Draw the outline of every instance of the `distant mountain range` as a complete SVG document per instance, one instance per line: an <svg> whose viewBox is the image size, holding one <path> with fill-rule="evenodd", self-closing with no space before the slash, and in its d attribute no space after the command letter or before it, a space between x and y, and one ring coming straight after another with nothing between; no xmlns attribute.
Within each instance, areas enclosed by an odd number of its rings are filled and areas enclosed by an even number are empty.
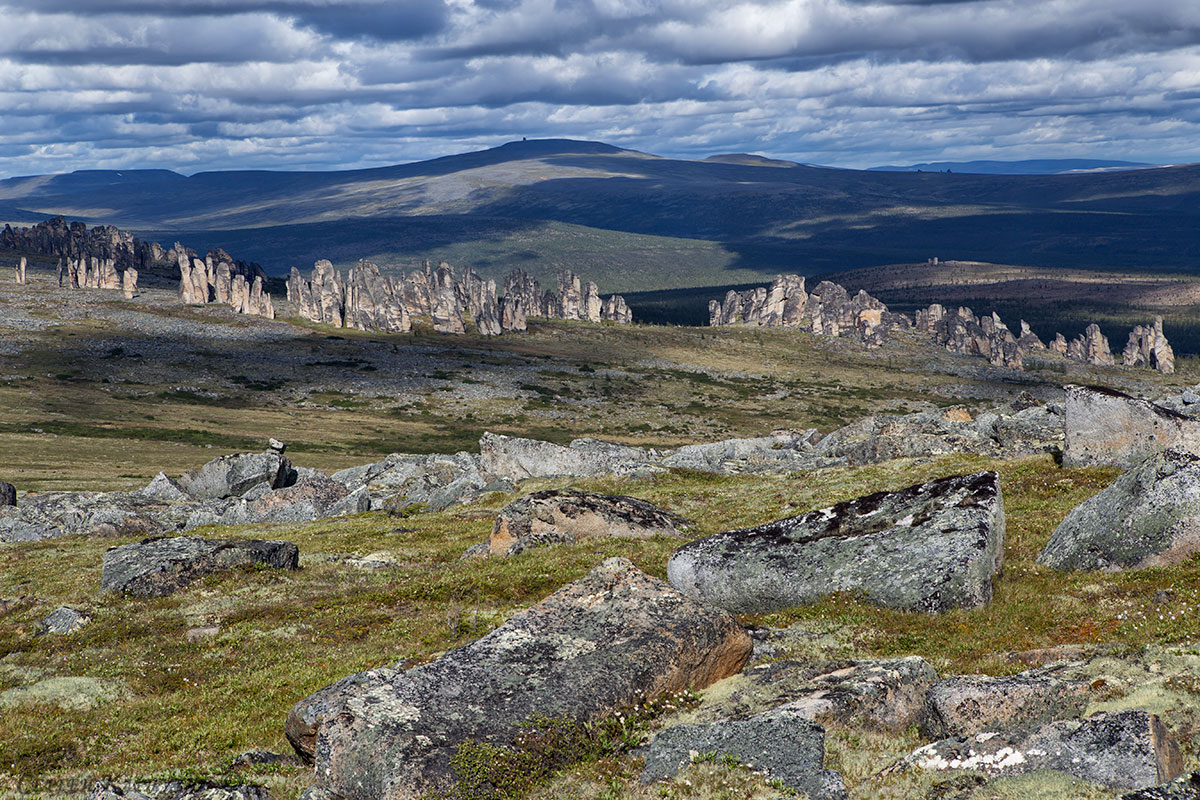
<svg viewBox="0 0 1200 800"><path fill-rule="evenodd" d="M952 172L976 174L1043 175L1095 171L1141 169L1157 166L1152 164L1135 162L1082 159L1036 159L1032 160L1002 161L981 160L961 162L934 162L903 166L880 166L869 168L873 171L910 172Z"/></svg>
<svg viewBox="0 0 1200 800"><path fill-rule="evenodd" d="M1035 174L967 174L967 165L924 165L921 172L833 169L739 153L697 161L666 158L595 142L539 139L416 163L373 169L330 172L227 171L185 176L166 170L88 171L0 180L0 218L29 223L57 214L94 223L112 223L168 245L176 239L198 249L221 246L239 258L257 261L274 275L325 257L342 266L366 256L386 268L406 268L423 258L443 258L496 276L518 265L543 278L566 266L595 279L605 292L661 291L762 282L781 271L815 275L851 268L922 261L932 257L1046 266L1195 271L1200 269L1200 165L1135 169L1119 162L1054 161L1055 169Z"/></svg>

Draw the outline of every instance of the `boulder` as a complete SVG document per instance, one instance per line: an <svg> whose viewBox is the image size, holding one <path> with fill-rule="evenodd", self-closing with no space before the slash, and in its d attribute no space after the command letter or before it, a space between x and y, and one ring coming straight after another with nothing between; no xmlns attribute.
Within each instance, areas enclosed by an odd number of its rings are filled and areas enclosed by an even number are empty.
<svg viewBox="0 0 1200 800"><path fill-rule="evenodd" d="M260 497L247 503L246 513L251 522L300 522L311 521L332 515L331 509L351 493L344 485L329 478L310 477L291 486L268 491Z"/></svg>
<svg viewBox="0 0 1200 800"><path fill-rule="evenodd" d="M1117 478L1112 484L1071 510L1055 530L1037 561L1046 566L1060 570L1135 569L1179 563L1200 550L1200 454L1171 449L1151 457Z"/></svg>
<svg viewBox="0 0 1200 800"><path fill-rule="evenodd" d="M190 512L190 505L173 506L139 492L53 492L26 496L19 507L0 507L0 542L37 541L69 535L130 536L146 536L182 529Z"/></svg>
<svg viewBox="0 0 1200 800"><path fill-rule="evenodd" d="M1004 512L998 477L993 471L940 479L894 492L880 492L817 511L751 528L722 533L682 545L670 558L667 571L671 585L687 595L739 613L760 613L801 605L839 591L861 591L870 602L886 607L929 612L986 606L992 596L991 580L1002 564L1004 539Z"/></svg>
<svg viewBox="0 0 1200 800"><path fill-rule="evenodd" d="M64 635L74 633L90 621L89 617L78 611L66 606L61 606L38 622L35 627L35 635L57 634Z"/></svg>
<svg viewBox="0 0 1200 800"><path fill-rule="evenodd" d="M168 502L184 502L190 499L190 495L186 493L178 482L159 471L154 480L140 491L147 497Z"/></svg>
<svg viewBox="0 0 1200 800"><path fill-rule="evenodd" d="M836 771L824 770L824 728L787 708L768 712L743 720L677 726L663 730L642 750L645 760L641 778L643 784L672 777L688 765L697 754L714 754L719 757L730 756L759 770L812 800L839 800L848 797L841 776Z"/></svg>
<svg viewBox="0 0 1200 800"><path fill-rule="evenodd" d="M1200 421L1147 401L1102 387L1068 385L1066 389L1065 418L1064 467L1115 465L1128 469L1169 447L1200 453Z"/></svg>
<svg viewBox="0 0 1200 800"><path fill-rule="evenodd" d="M611 474L626 474L649 468L649 454L643 449L587 438L573 441L567 446L536 440L485 433L480 440L481 470L499 478L515 481L538 477L590 477Z"/></svg>
<svg viewBox="0 0 1200 800"><path fill-rule="evenodd" d="M16 492L15 486L11 483L0 481L0 507L11 507L17 505Z"/></svg>
<svg viewBox="0 0 1200 800"><path fill-rule="evenodd" d="M515 555L531 548L549 544L572 543L584 538L650 538L657 535L680 537L692 526L688 521L649 503L632 497L602 495L567 489L537 492L521 498L502 509L496 520L490 537L489 548L492 555Z"/></svg>
<svg viewBox="0 0 1200 800"><path fill-rule="evenodd" d="M976 770L990 777L1008 776L1041 770L1055 770L1114 789L1125 790L1153 787L1175 778L1183 772L1181 755L1176 741L1157 716L1142 711L1130 710L1118 712L1102 712L1082 720L1052 722L1032 731L979 733L969 738L949 738L924 746L885 771L912 768L934 771L957 770Z"/></svg>
<svg viewBox="0 0 1200 800"><path fill-rule="evenodd" d="M169 538L151 538L138 543L111 548L104 555L100 588L140 597L150 597L168 595L185 587L197 579L220 571L258 564L277 569L298 569L298 548L291 542L235 539L209 540L195 535Z"/></svg>
<svg viewBox="0 0 1200 800"><path fill-rule="evenodd" d="M1014 676L956 676L939 681L930 688L926 696L925 711L921 724L922 733L928 740L971 736L980 732L1025 727L1080 716L1089 699L1090 684L1080 681L1064 681L1049 677L1027 673Z"/></svg>
<svg viewBox="0 0 1200 800"><path fill-rule="evenodd" d="M263 453L242 453L218 457L197 470L189 471L183 475L178 483L187 494L196 499L209 500L240 496L257 484L265 484L272 489L283 488L292 469L289 460L277 451L269 450Z"/></svg>
<svg viewBox="0 0 1200 800"><path fill-rule="evenodd" d="M396 511L419 505L429 510L441 510L457 503L470 501L487 492L512 490L511 481L483 474L480 456L470 453L460 452L452 455L434 454L430 455L392 454L378 463L345 469L333 474L331 478L354 490L365 489L380 501L371 506Z"/></svg>
<svg viewBox="0 0 1200 800"><path fill-rule="evenodd" d="M658 463L663 467L690 469L726 474L801 471L811 468L812 462L809 456L814 444L820 438L815 428L799 433L792 431L780 431L764 437L725 440L717 442L681 446Z"/></svg>
<svg viewBox="0 0 1200 800"><path fill-rule="evenodd" d="M752 642L730 614L695 602L639 571L626 559L613 558L478 640L431 663L405 671L382 668L352 675L301 700L288 715L284 731L301 757L314 762L320 788L348 797L405 799L450 789L456 781L449 760L467 739L496 746L512 746L524 722L538 716L583 722L608 716L641 700L663 696L689 687L702 688L741 669L751 652Z"/></svg>
<svg viewBox="0 0 1200 800"><path fill-rule="evenodd" d="M723 681L720 689L705 696L698 707L686 716L688 721L713 722L725 719L745 719L757 714L785 707L794 715L825 724L860 725L893 733L902 732L922 719L927 690L937 681L937 672L920 656L897 659L817 662L782 660L756 666Z"/></svg>

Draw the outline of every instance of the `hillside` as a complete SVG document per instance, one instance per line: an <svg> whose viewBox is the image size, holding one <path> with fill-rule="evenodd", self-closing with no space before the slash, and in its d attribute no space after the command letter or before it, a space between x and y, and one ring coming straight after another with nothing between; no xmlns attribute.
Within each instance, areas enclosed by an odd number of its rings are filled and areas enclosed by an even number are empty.
<svg viewBox="0 0 1200 800"><path fill-rule="evenodd" d="M669 159L592 142L540 140L399 166L340 172L209 172L186 177L169 171L84 172L0 180L0 208L8 218L31 221L55 214L130 228L164 242L183 236L203 247L222 246L277 273L328 255L341 265L368 256L386 265L405 266L425 257L448 258L500 273L518 262L546 275L558 265L574 264L595 277L605 291L656 290L746 282L784 270L809 274L939 257L1069 268L1187 271L1200 262L1200 166L1044 175L1007 175L860 171L787 164L757 156L732 155L697 162ZM627 253L606 274L593 246L564 247L564 231L605 240L604 250Z"/></svg>

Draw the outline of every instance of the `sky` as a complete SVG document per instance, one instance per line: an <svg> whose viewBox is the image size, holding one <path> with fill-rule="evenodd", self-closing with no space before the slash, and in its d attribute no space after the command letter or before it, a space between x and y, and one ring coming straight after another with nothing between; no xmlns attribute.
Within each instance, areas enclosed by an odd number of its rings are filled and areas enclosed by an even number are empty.
<svg viewBox="0 0 1200 800"><path fill-rule="evenodd" d="M520 137L593 139L665 156L700 158L716 153L749 152L810 163L849 167L970 159L1093 158L1165 163L1200 162L1200 3L1193 0L399 0L0 0L0 177L91 169L167 168L187 174L216 169L348 169L402 163L492 147Z"/></svg>

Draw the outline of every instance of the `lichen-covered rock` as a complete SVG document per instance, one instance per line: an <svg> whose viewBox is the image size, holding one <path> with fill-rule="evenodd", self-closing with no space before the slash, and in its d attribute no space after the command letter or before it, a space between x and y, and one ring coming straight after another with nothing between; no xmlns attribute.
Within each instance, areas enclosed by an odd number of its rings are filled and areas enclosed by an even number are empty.
<svg viewBox="0 0 1200 800"><path fill-rule="evenodd" d="M160 471L151 482L140 491L147 497L168 502L183 502L189 500L190 496L183 489L177 481L171 478Z"/></svg>
<svg viewBox="0 0 1200 800"><path fill-rule="evenodd" d="M1200 550L1200 455L1171 449L1153 456L1117 478L1112 484L1071 510L1054 532L1037 561L1043 565L1062 570L1135 569L1179 563Z"/></svg>
<svg viewBox="0 0 1200 800"><path fill-rule="evenodd" d="M970 736L980 732L1024 727L1080 716L1089 699L1090 685L1081 681L1063 681L1050 677L1031 674L1012 676L955 676L939 681L930 688L926 696L925 711L921 724L923 734L928 740Z"/></svg>
<svg viewBox="0 0 1200 800"><path fill-rule="evenodd" d="M185 473L178 482L181 488L190 496L197 499L220 499L240 496L256 485L265 484L272 489L277 489L285 486L292 469L288 459L276 451L270 450L263 453L241 453L217 457L199 469Z"/></svg>
<svg viewBox="0 0 1200 800"><path fill-rule="evenodd" d="M137 543L111 548L104 554L100 588L140 597L162 596L178 591L197 579L220 571L257 564L280 569L296 569L298 565L298 548L290 542L278 541L230 539L212 540L196 536L153 538Z"/></svg>
<svg viewBox="0 0 1200 800"><path fill-rule="evenodd" d="M732 757L761 771L812 800L840 800L848 796L841 777L836 771L824 769L824 729L818 724L788 709L779 709L742 720L677 726L663 730L641 751L646 759L640 781L648 783L672 777L689 764L697 753Z"/></svg>
<svg viewBox="0 0 1200 800"><path fill-rule="evenodd" d="M77 631L90 621L90 617L72 608L65 606L61 606L38 622L35 627L35 635L44 635L51 634L68 635Z"/></svg>
<svg viewBox="0 0 1200 800"><path fill-rule="evenodd" d="M536 477L587 477L611 474L625 474L649 467L649 454L643 449L590 439L574 440L567 446L536 440L495 434L488 432L480 438L481 469L490 475L515 481Z"/></svg>
<svg viewBox="0 0 1200 800"><path fill-rule="evenodd" d="M1194 771L1163 785L1127 793L1121 796L1120 800L1200 800L1200 771Z"/></svg>
<svg viewBox="0 0 1200 800"><path fill-rule="evenodd" d="M300 756L314 762L318 785L336 795L365 800L400 800L449 789L456 779L449 762L459 746L468 739L499 746L512 745L524 722L536 716L583 721L604 717L645 698L658 697L690 687L701 688L741 669L751 652L751 640L729 614L687 598L622 559L609 559L582 579L568 585L480 639L429 664L408 670L378 669L352 675L299 702L289 714L284 730Z"/></svg>
<svg viewBox="0 0 1200 800"><path fill-rule="evenodd" d="M1161 316L1156 316L1150 325L1138 325L1131 331L1128 342L1123 352L1123 362L1125 366L1146 367L1156 369L1165 374L1173 374L1175 370L1175 358L1174 353L1163 331L1163 321Z"/></svg>
<svg viewBox="0 0 1200 800"><path fill-rule="evenodd" d="M137 492L51 492L26 496L18 507L0 507L0 542L37 541L69 535L127 536L132 535L148 536L182 528L189 513L188 506L175 506Z"/></svg>
<svg viewBox="0 0 1200 800"><path fill-rule="evenodd" d="M630 497L603 495L567 489L541 491L522 497L501 510L494 524L489 543L491 555L515 555L531 548L551 544L572 543L585 538L650 538L658 535L681 537L692 526L688 521L645 501Z"/></svg>
<svg viewBox="0 0 1200 800"><path fill-rule="evenodd" d="M100 781L92 785L85 800L268 800L270 793L266 787L247 785L229 785L225 783L209 781L143 781L119 784L106 781Z"/></svg>
<svg viewBox="0 0 1200 800"><path fill-rule="evenodd" d="M487 492L512 490L511 481L483 473L480 455L460 452L450 455L391 454L380 462L346 469L333 474L332 479L342 483L352 490L366 489L379 501L373 505L388 510L398 510L419 505L429 510L441 510L458 503L470 501Z"/></svg>
<svg viewBox="0 0 1200 800"><path fill-rule="evenodd" d="M705 695L698 707L685 715L684 721L712 722L724 719L742 719L785 706L796 715L825 724L858 725L894 733L901 732L920 721L924 709L926 693L938 678L935 669L919 656L897 659L816 662L781 660L755 666L727 679Z"/></svg>
<svg viewBox="0 0 1200 800"><path fill-rule="evenodd" d="M880 492L817 511L752 528L726 532L688 543L676 550L667 564L670 584L688 595L739 613L767 612L808 603L838 591L862 591L870 602L886 607L929 612L985 606L992 598L991 580L1003 563L1004 513L998 477L993 471L940 479L894 492Z"/></svg>
<svg viewBox="0 0 1200 800"><path fill-rule="evenodd" d="M11 483L0 481L0 507L9 507L16 506L17 502L15 486Z"/></svg>
<svg viewBox="0 0 1200 800"><path fill-rule="evenodd" d="M1105 387L1066 386L1064 466L1116 465L1127 469L1170 447L1200 453L1200 421L1150 402Z"/></svg>
<svg viewBox="0 0 1200 800"><path fill-rule="evenodd" d="M1055 721L1032 731L979 733L969 738L949 738L922 747L887 770L913 768L934 771L957 770L975 770L992 777L1014 775L1040 770L1055 770L1114 789L1125 790L1152 787L1173 779L1182 773L1182 761L1177 742L1157 716L1141 711L1131 710L1119 712L1102 712L1080 721Z"/></svg>
<svg viewBox="0 0 1200 800"><path fill-rule="evenodd" d="M809 457L814 445L820 438L815 428L803 432L781 431L765 437L734 439L715 442L682 446L659 462L662 466L706 471L721 474L797 471L809 469L814 465Z"/></svg>

